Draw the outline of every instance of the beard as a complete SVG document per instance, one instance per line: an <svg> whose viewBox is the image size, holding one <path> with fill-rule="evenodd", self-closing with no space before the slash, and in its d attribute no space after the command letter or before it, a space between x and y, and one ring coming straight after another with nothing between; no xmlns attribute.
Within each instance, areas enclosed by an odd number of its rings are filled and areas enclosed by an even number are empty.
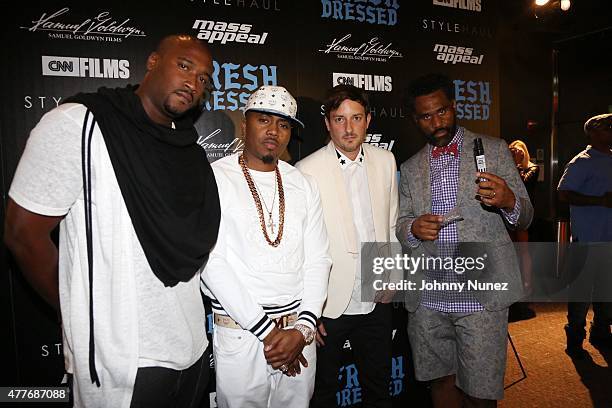
<svg viewBox="0 0 612 408"><path fill-rule="evenodd" d="M270 154L268 154L263 156L262 155L261 159L264 164L270 164L274 163L275 159L275 157Z"/></svg>
<svg viewBox="0 0 612 408"><path fill-rule="evenodd" d="M425 135L425 136L429 143L433 145L438 147L447 145L453 138L455 133L455 126L451 127L444 127L438 128L434 131L430 133ZM446 131L446 136L441 138L434 136L441 131Z"/></svg>

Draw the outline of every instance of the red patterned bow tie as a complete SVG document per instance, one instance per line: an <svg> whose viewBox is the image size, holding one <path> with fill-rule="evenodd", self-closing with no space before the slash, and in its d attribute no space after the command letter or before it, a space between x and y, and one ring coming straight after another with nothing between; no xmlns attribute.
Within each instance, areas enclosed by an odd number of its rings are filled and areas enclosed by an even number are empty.
<svg viewBox="0 0 612 408"><path fill-rule="evenodd" d="M451 144L444 146L439 146L433 147L432 152L432 156L433 158L437 158L441 155L445 154L449 154L453 156L457 156L458 154L458 147L457 143L451 143Z"/></svg>

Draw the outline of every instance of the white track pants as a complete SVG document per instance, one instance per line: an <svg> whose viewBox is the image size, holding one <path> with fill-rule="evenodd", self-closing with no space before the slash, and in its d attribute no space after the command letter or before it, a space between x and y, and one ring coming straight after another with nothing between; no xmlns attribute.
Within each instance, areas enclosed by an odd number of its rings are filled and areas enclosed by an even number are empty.
<svg viewBox="0 0 612 408"><path fill-rule="evenodd" d="M289 377L274 369L266 362L264 354L264 344L249 331L215 326L214 330L213 347L216 375L216 387L217 403L219 408L307 408L314 389L316 362L316 346L314 342L304 348L303 353L309 364L307 368L302 367L301 373L295 377Z"/></svg>

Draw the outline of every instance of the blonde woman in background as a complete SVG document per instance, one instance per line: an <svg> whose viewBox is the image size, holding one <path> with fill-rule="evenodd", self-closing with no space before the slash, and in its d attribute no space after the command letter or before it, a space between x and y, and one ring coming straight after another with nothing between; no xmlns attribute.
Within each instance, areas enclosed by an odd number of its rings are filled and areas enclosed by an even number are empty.
<svg viewBox="0 0 612 408"><path fill-rule="evenodd" d="M532 204L535 208L534 199L535 186L538 178L539 170L539 166L531 161L527 146L522 140L516 140L508 145L520 175L525 185Z"/></svg>
<svg viewBox="0 0 612 408"><path fill-rule="evenodd" d="M539 167L535 163L531 162L529 152L526 144L520 140L516 140L509 144L509 149L512 155L518 171L525 186L531 202L534 207L535 189L539 172ZM527 247L523 245L519 247L521 263L521 270L525 294L528 295L532 292L532 261ZM509 315L509 320L514 321L528 319L535 316L535 312L529 308L527 303L516 303L510 306ZM508 232L514 242L529 242L529 237L528 230L513 230Z"/></svg>

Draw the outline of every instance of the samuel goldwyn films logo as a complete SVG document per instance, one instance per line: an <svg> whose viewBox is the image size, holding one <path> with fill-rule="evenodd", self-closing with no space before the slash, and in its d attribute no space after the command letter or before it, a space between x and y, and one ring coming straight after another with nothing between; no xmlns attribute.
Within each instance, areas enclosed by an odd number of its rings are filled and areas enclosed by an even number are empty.
<svg viewBox="0 0 612 408"><path fill-rule="evenodd" d="M372 37L368 41L360 43L350 41L352 34L349 33L339 38L335 38L321 49L317 50L321 53L334 55L339 59L356 60L376 62L387 62L394 58L403 58L402 53L395 49L391 42L385 42L376 37Z"/></svg>
<svg viewBox="0 0 612 408"><path fill-rule="evenodd" d="M30 21L29 25L20 27L31 32L47 32L48 38L55 39L84 40L93 41L120 42L129 37L146 37L145 31L131 24L130 18L123 18L115 19L109 11L102 11L95 15L88 18L68 20L67 15L70 10L67 6L63 8L51 13L44 12Z"/></svg>

